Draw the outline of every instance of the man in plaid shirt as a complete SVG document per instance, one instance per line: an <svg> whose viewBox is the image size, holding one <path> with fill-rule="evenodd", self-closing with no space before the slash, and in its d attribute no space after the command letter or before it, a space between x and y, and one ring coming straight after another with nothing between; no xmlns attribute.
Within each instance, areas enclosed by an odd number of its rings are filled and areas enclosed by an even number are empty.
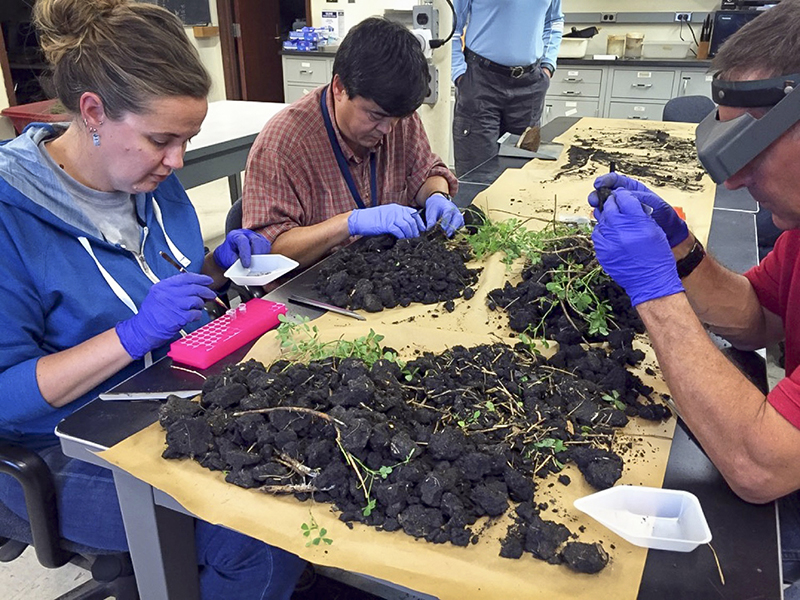
<svg viewBox="0 0 800 600"><path fill-rule="evenodd" d="M430 78L427 64L417 39L405 27L381 18L369 18L352 28L339 47L334 62L332 82L301 98L268 122L253 145L247 163L243 199L243 226L264 234L272 243L272 251L294 258L304 267L312 264L354 236L390 233L399 238L412 237L439 224L449 236L463 224L463 218L449 197L457 191L457 180L440 158L432 152L419 116L415 112L426 96ZM425 208L424 222L418 210Z"/></svg>

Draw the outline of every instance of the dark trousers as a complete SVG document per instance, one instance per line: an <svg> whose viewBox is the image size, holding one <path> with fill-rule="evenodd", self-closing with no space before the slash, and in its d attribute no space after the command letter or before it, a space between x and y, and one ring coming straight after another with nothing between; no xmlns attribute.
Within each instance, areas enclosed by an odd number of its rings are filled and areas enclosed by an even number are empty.
<svg viewBox="0 0 800 600"><path fill-rule="evenodd" d="M467 61L467 70L458 80L456 87L456 99L453 126L455 172L459 177L497 154L499 137L504 133L520 134L529 126L538 125L541 118L545 97L549 84L549 78L539 66L518 78L491 70L468 56Z"/></svg>

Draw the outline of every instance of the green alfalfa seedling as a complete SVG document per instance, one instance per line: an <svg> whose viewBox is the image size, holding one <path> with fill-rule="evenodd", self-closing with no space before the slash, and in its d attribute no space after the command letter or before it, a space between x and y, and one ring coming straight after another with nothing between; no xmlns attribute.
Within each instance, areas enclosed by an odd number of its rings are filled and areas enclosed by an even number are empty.
<svg viewBox="0 0 800 600"><path fill-rule="evenodd" d="M313 545L318 546L321 544L332 545L333 541L331 538L327 537L327 529L320 527L315 520L312 513L309 510L309 522L301 524L301 529L304 537L309 538L305 545L309 547Z"/></svg>
<svg viewBox="0 0 800 600"><path fill-rule="evenodd" d="M411 381L415 374L406 369L405 362L400 359L395 352L385 350L381 344L385 337L371 329L367 335L351 340L339 339L326 342L320 341L320 333L317 325L311 325L308 317L297 317L291 318L279 314L280 325L277 329L277 335L284 356L289 360L295 362L309 362L329 357L340 358L357 358L362 360L370 367L377 361L382 359L396 364L400 369L406 381Z"/></svg>
<svg viewBox="0 0 800 600"><path fill-rule="evenodd" d="M625 405L620 398L620 394L617 390L613 390L609 393L605 394L601 396L601 399L610 404L615 408L619 410L624 411L625 409Z"/></svg>
<svg viewBox="0 0 800 600"><path fill-rule="evenodd" d="M535 442L531 445L538 451L550 450L550 454L546 453L548 459L534 470L537 471L551 458L558 469L562 470L565 464L558 460L557 455L567 450L564 440L556 438L548 437Z"/></svg>

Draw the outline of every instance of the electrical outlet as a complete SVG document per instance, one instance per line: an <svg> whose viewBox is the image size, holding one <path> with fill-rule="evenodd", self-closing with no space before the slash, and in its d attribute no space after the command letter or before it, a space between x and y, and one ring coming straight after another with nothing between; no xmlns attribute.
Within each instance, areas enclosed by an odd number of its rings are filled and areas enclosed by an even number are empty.
<svg viewBox="0 0 800 600"><path fill-rule="evenodd" d="M604 22L616 22L616 14L614 13L603 13L601 16L601 21Z"/></svg>
<svg viewBox="0 0 800 600"><path fill-rule="evenodd" d="M679 22L683 21L688 23L691 21L692 13L688 12L676 12L675 15L675 22Z"/></svg>
<svg viewBox="0 0 800 600"><path fill-rule="evenodd" d="M413 28L425 29L429 29L434 39L438 38L439 30L439 21L438 10L430 5L419 5L412 7L412 18Z"/></svg>
<svg viewBox="0 0 800 600"><path fill-rule="evenodd" d="M431 79L430 80L428 93L423 101L424 104L433 105L438 101L439 74L438 69L434 64L428 64Z"/></svg>

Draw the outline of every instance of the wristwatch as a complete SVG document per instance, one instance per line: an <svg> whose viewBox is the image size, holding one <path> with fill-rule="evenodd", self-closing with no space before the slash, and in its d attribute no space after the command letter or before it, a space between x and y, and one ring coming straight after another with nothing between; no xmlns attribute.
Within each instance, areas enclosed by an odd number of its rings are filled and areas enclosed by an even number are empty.
<svg viewBox="0 0 800 600"><path fill-rule="evenodd" d="M688 254L676 262L677 271L680 278L683 279L693 272L707 254L703 246L699 240L695 239L694 243Z"/></svg>
<svg viewBox="0 0 800 600"><path fill-rule="evenodd" d="M443 196L448 200L452 202L452 198L449 194L449 193L441 191L436 191L432 193L427 197L429 198L434 195L438 194Z"/></svg>

